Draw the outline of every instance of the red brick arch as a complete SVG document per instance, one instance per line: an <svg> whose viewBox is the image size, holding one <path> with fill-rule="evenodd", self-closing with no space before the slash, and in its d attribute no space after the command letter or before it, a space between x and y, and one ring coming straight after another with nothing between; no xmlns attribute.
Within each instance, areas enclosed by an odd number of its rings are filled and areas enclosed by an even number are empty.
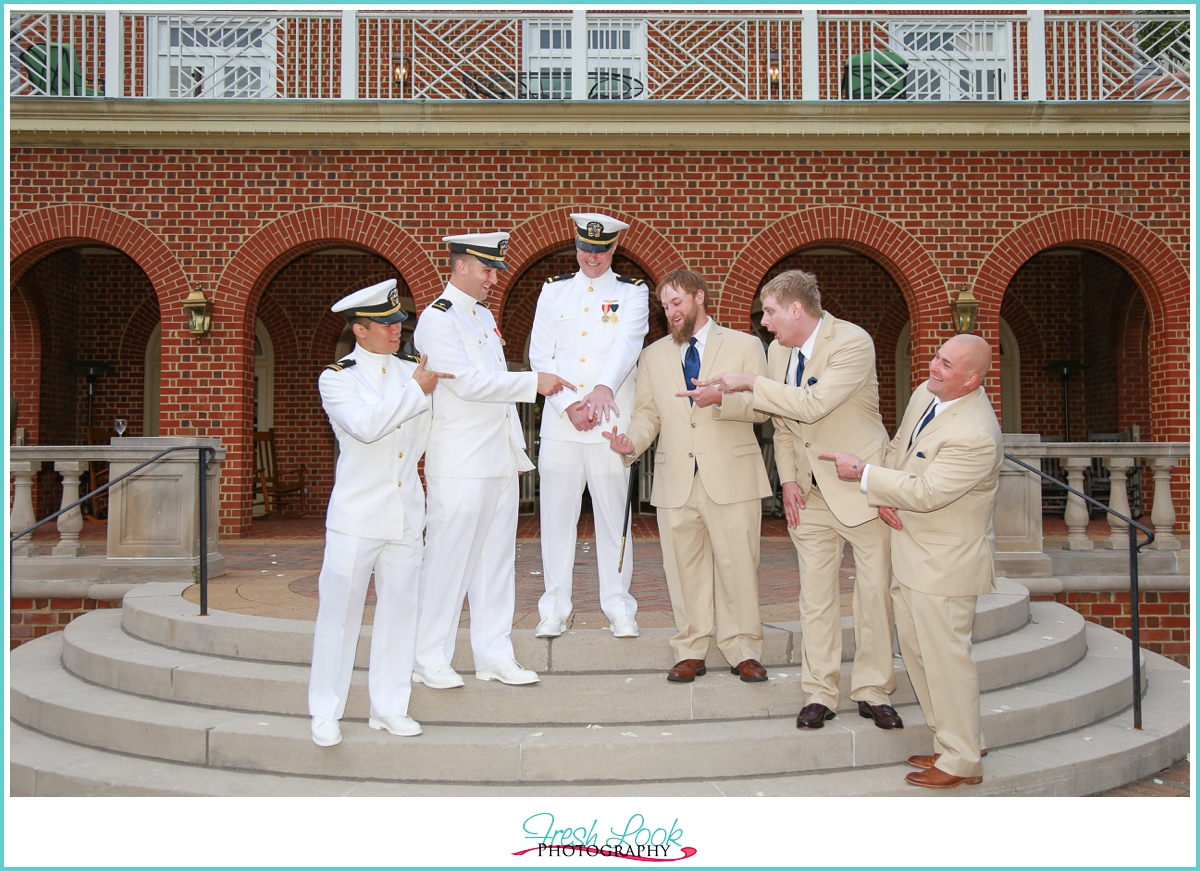
<svg viewBox="0 0 1200 871"><path fill-rule="evenodd" d="M291 212L258 230L232 257L213 288L214 314L214 330L207 341L212 342L211 365L223 371L222 407L210 403L210 417L220 420L220 433L229 453L223 473L222 531L239 536L249 529L251 518L251 459L250 431L253 418L254 325L263 291L285 266L298 257L333 245L366 249L386 259L404 279L419 307L437 298L444 286L430 257L409 233L392 221L358 208L328 206Z"/></svg>
<svg viewBox="0 0 1200 871"><path fill-rule="evenodd" d="M974 294L980 301L980 324L997 326L1001 304L1013 276L1032 256L1055 247L1083 248L1100 254L1121 266L1136 283L1150 313L1149 366L1154 374L1150 384L1151 440L1188 440L1190 435L1187 404L1178 398L1190 394L1190 277L1179 257L1164 240L1137 221L1117 213L1098 209L1066 209L1043 214L1017 227L997 244L979 269L974 282Z"/></svg>
<svg viewBox="0 0 1200 871"><path fill-rule="evenodd" d="M831 245L854 251L870 258L882 266L899 286L912 317L914 348L919 337L936 334L940 321L935 322L934 313L946 311L946 284L935 262L919 241L901 226L872 212L848 206L811 208L788 216L768 227L750 242L737 257L724 283L717 310L718 318L735 329L749 330L752 303L764 276L779 260L796 251L821 245Z"/></svg>
<svg viewBox="0 0 1200 871"><path fill-rule="evenodd" d="M154 288L162 312L169 312L183 326L182 308L171 303L182 301L189 289L188 278L174 254L161 238L142 224L118 212L102 207L81 204L56 206L26 213L10 222L10 284L15 284L31 266L52 253L86 244L101 244L118 250L130 257L145 273Z"/></svg>
<svg viewBox="0 0 1200 871"><path fill-rule="evenodd" d="M515 286L524 272L543 257L574 242L574 224L569 215L584 209L577 207L545 212L521 224L511 232L506 258L509 269L503 276L498 310L502 313L511 288ZM619 237L619 252L636 261L656 280L676 269L686 266L685 261L666 237L648 223L634 216L610 209L604 213L631 225Z"/></svg>

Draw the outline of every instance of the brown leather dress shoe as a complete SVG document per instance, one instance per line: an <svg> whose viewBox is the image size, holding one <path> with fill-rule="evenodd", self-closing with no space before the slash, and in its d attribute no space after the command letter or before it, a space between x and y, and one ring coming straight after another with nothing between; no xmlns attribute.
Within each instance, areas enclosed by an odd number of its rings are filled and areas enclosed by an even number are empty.
<svg viewBox="0 0 1200 871"><path fill-rule="evenodd" d="M755 659L749 659L740 663L735 667L731 667L731 673L740 675L740 679L745 682L759 682L768 680L766 669Z"/></svg>
<svg viewBox="0 0 1200 871"><path fill-rule="evenodd" d="M703 660L685 659L675 664L667 673L667 680L674 682L692 682L698 676L706 675L706 667Z"/></svg>
<svg viewBox="0 0 1200 871"><path fill-rule="evenodd" d="M817 703L811 703L804 706L798 715L796 722L797 728L819 729L823 727L825 721L832 719L837 715L825 705Z"/></svg>
<svg viewBox="0 0 1200 871"><path fill-rule="evenodd" d="M926 769L908 774L905 779L909 784L930 788L946 789L956 787L962 784L977 784L982 782L982 776L970 777L960 777L949 774L939 769L935 765Z"/></svg>
<svg viewBox="0 0 1200 871"><path fill-rule="evenodd" d="M911 766L921 769L928 769L933 767L940 755L936 753L927 755L913 755L908 758L907 763Z"/></svg>
<svg viewBox="0 0 1200 871"><path fill-rule="evenodd" d="M872 705L864 701L859 701L858 706L860 717L872 719L877 727L883 729L903 729L903 724L902 720L894 708L890 704Z"/></svg>
<svg viewBox="0 0 1200 871"><path fill-rule="evenodd" d="M922 769L928 769L933 767L941 754L936 753L928 755L915 755L908 758L907 763L914 767ZM987 749L981 751L981 757L987 756Z"/></svg>

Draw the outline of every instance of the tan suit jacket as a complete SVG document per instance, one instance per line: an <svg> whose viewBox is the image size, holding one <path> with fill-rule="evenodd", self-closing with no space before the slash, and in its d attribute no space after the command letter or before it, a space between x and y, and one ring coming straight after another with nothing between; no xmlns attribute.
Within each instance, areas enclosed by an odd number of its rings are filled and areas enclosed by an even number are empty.
<svg viewBox="0 0 1200 871"><path fill-rule="evenodd" d="M964 397L934 418L910 446L910 437L934 398L924 383L913 394L898 432L887 448L881 466L872 465L868 474L868 499L871 505L897 507L904 529L892 533L893 572L900 583L919 592L940 596L973 596L989 592L995 578L993 510L1003 452L1002 434L992 406L982 387Z"/></svg>
<svg viewBox="0 0 1200 871"><path fill-rule="evenodd" d="M888 438L881 419L873 340L862 328L825 313L810 360L806 361L802 387L784 384L792 350L773 341L768 354L768 379L757 379L753 393L753 408L773 414L775 455L781 483L797 482L803 497L810 491L814 477L831 512L845 526L857 526L878 517L877 510L869 506L856 481L838 479L834 463L818 459L820 453L851 452L871 463L879 462Z"/></svg>
<svg viewBox="0 0 1200 871"><path fill-rule="evenodd" d="M749 393L725 394L721 406L702 408L675 394L685 389L680 347L668 335L644 349L639 360L635 404L627 433L635 447L635 455L626 458L627 465L649 448L657 436L660 440L654 458L654 480L651 501L658 508L677 508L683 506L692 490L696 468L710 500L721 505L760 499L772 493L753 425L765 421L768 415L753 410ZM760 341L755 337L713 324L707 339L701 361L700 379L724 372L747 371L765 375L766 362Z"/></svg>

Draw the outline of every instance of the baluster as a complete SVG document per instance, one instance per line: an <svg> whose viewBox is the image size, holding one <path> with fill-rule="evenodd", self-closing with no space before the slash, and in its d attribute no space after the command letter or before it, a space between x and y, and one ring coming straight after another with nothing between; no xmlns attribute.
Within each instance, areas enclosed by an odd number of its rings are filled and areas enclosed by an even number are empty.
<svg viewBox="0 0 1200 871"><path fill-rule="evenodd" d="M79 505L59 517L56 524L60 534L59 543L51 550L54 556L76 557L84 555L85 549L80 543L80 534L83 524L82 514ZM65 507L79 498L80 476L85 466L84 461L55 461L54 470L61 473L63 478L63 494L61 506Z"/></svg>
<svg viewBox="0 0 1200 871"><path fill-rule="evenodd" d="M1109 470L1110 484L1109 508L1128 517L1130 513L1127 489L1127 470L1133 466L1133 459L1124 457L1111 457L1103 459L1104 465ZM1109 540L1102 546L1114 550L1127 550L1129 546L1129 525L1112 514L1108 514L1107 518L1111 532Z"/></svg>
<svg viewBox="0 0 1200 871"><path fill-rule="evenodd" d="M1171 489L1171 473L1178 463L1178 459L1169 457L1160 457L1150 460L1153 468L1155 485L1151 516L1155 531L1156 539L1150 547L1161 550L1180 550L1181 546L1173 531L1176 516Z"/></svg>
<svg viewBox="0 0 1200 871"><path fill-rule="evenodd" d="M11 461L10 470L13 477L13 501L10 516L10 534L19 532L32 526L36 521L32 501L32 480L41 467L41 462L21 461ZM17 556L31 556L37 552L30 535L19 540L12 546L12 555Z"/></svg>
<svg viewBox="0 0 1200 871"><path fill-rule="evenodd" d="M1064 550L1094 550L1094 544L1087 536L1086 531L1090 513L1084 500L1072 493L1068 493L1064 516L1068 529L1068 537L1062 546ZM1068 485L1082 493L1084 489L1084 470L1090 467L1091 459L1087 457L1066 457L1061 461L1068 472Z"/></svg>

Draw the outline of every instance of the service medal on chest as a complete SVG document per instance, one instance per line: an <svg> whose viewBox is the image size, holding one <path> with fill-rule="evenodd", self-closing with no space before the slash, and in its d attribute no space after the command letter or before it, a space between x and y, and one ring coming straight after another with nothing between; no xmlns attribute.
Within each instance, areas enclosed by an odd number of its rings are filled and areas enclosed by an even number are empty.
<svg viewBox="0 0 1200 871"><path fill-rule="evenodd" d="M498 326L494 327L494 331L498 338L502 346L506 345L506 343L502 336L501 332Z"/></svg>
<svg viewBox="0 0 1200 871"><path fill-rule="evenodd" d="M618 317L616 313L620 305L615 301L607 301L602 304L603 317L601 318L602 322L611 323L618 323Z"/></svg>

